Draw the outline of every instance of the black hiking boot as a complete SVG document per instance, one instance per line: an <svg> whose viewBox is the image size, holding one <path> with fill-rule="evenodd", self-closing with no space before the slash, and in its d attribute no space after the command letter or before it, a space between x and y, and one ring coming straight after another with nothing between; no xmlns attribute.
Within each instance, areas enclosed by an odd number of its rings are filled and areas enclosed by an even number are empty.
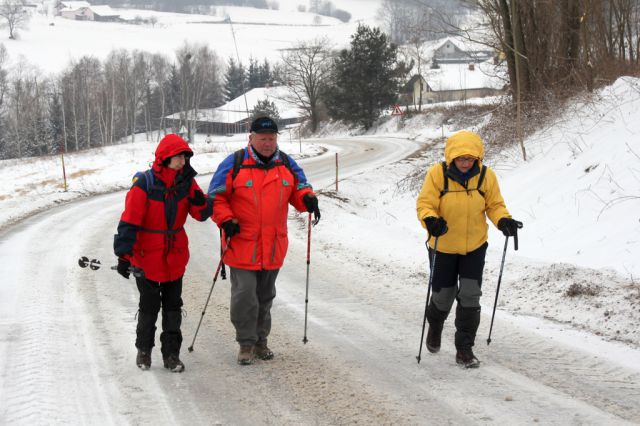
<svg viewBox="0 0 640 426"><path fill-rule="evenodd" d="M475 356L470 348L468 349L458 349L456 356L456 363L464 368L479 368L480 362Z"/></svg>
<svg viewBox="0 0 640 426"><path fill-rule="evenodd" d="M274 358L274 353L270 350L266 344L256 344L254 348L254 353L256 357L262 360L270 360Z"/></svg>
<svg viewBox="0 0 640 426"><path fill-rule="evenodd" d="M255 359L254 352L254 345L245 345L241 346L237 357L237 363L240 365L249 365L253 364Z"/></svg>
<svg viewBox="0 0 640 426"><path fill-rule="evenodd" d="M444 323L448 315L449 311L441 311L436 308L435 304L432 300L427 309L427 318L429 325L426 341L426 346L430 353L435 353L439 352L441 345L441 339Z"/></svg>
<svg viewBox="0 0 640 426"><path fill-rule="evenodd" d="M164 368L168 369L172 372L176 373L180 373L184 371L185 367L182 361L180 360L178 355L169 355L168 357L164 358Z"/></svg>
<svg viewBox="0 0 640 426"><path fill-rule="evenodd" d="M441 345L441 336L443 329L443 323L436 324L430 325L429 326L426 341L426 347L430 353L435 353L439 352Z"/></svg>
<svg viewBox="0 0 640 426"><path fill-rule="evenodd" d="M139 349L138 350L136 358L136 363L138 367L142 370L147 370L150 368L151 364L151 350L147 350L147 351Z"/></svg>

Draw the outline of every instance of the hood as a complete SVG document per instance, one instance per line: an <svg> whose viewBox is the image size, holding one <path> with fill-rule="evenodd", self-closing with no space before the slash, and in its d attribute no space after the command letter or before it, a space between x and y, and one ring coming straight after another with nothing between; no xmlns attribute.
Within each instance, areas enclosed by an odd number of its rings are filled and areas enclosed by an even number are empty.
<svg viewBox="0 0 640 426"><path fill-rule="evenodd" d="M180 153L184 153L187 158L192 157L193 152L185 140L176 134L171 133L166 135L159 143L155 153L155 165L162 167L165 160Z"/></svg>
<svg viewBox="0 0 640 426"><path fill-rule="evenodd" d="M445 147L445 161L449 166L455 158L462 156L471 156L477 158L482 162L484 155L484 148L482 139L477 133L469 131L459 131L448 138Z"/></svg>

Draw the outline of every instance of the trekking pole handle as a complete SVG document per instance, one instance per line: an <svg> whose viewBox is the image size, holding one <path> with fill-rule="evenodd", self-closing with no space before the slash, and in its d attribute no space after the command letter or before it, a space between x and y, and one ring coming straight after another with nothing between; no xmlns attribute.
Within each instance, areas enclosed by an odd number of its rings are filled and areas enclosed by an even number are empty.
<svg viewBox="0 0 640 426"><path fill-rule="evenodd" d="M515 232L513 236L514 238L514 250L517 251L518 249L518 232L517 230L522 228L523 226L524 225L520 222L516 222L517 224L516 232Z"/></svg>

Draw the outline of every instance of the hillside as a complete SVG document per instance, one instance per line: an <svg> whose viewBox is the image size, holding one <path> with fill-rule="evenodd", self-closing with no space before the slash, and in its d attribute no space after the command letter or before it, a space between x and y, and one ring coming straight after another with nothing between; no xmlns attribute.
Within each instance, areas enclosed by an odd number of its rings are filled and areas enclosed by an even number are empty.
<svg viewBox="0 0 640 426"><path fill-rule="evenodd" d="M175 50L186 42L207 44L223 59L236 55L231 27L223 22L227 15L235 22L234 29L240 58L247 63L250 56L262 61L266 58L272 61L280 56L280 52L291 47L295 42L326 36L338 47L347 45L351 34L355 31L358 21L372 23L371 13L377 9L380 0L353 0L344 4L354 16L348 24L333 18L321 16L319 24L314 23L316 14L297 12L292 2L288 8L284 1L280 10L268 10L243 7L218 7L215 16L171 13L130 9L114 9L125 19L156 17L158 21L155 25L141 24L77 21L56 17L49 17L36 14L31 20L27 29L19 30L19 40L8 40L8 34L0 33L0 41L6 46L11 62L16 64L21 56L47 72L55 72L67 66L69 61L85 55L103 58L114 49L142 50L172 56Z"/></svg>

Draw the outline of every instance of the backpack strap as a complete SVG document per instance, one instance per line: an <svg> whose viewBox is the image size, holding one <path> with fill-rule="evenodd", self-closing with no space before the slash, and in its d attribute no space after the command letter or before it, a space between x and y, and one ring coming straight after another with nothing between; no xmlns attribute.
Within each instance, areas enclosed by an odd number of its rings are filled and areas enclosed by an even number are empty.
<svg viewBox="0 0 640 426"><path fill-rule="evenodd" d="M449 192L448 185L447 169L447 165L445 161L441 162L442 166L444 179L444 187L442 191L440 193L440 197L438 198L442 198L445 194Z"/></svg>
<svg viewBox="0 0 640 426"><path fill-rule="evenodd" d="M485 192L480 189L481 187L486 173L487 167L486 165L483 165L481 170L477 186L477 190L484 199L485 195Z"/></svg>
<svg viewBox="0 0 640 426"><path fill-rule="evenodd" d="M290 159L290 158L287 154L282 151L280 151L280 158L283 164L291 173L295 175L291 166Z"/></svg>
<svg viewBox="0 0 640 426"><path fill-rule="evenodd" d="M237 150L234 154L234 162L232 172L232 180L236 180L235 179L239 171L242 167L242 163L244 159L244 148Z"/></svg>
<svg viewBox="0 0 640 426"><path fill-rule="evenodd" d="M147 195L149 192L149 181L151 181L151 185L152 189L155 184L155 178L152 169L148 169L148 170L144 172Z"/></svg>

